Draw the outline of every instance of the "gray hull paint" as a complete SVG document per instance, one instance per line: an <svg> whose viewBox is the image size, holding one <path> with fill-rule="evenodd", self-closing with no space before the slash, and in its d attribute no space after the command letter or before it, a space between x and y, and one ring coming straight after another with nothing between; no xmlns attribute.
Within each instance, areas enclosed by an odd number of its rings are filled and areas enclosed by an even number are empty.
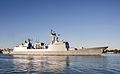
<svg viewBox="0 0 120 74"><path fill-rule="evenodd" d="M92 56L96 55L97 56L102 54L103 50L104 50L108 47L102 47L98 48L89 48L76 50L62 51L19 51L7 52L3 52L3 54L16 55L34 55L47 56L80 56L82 55L85 56L83 55L88 56L86 55Z"/></svg>

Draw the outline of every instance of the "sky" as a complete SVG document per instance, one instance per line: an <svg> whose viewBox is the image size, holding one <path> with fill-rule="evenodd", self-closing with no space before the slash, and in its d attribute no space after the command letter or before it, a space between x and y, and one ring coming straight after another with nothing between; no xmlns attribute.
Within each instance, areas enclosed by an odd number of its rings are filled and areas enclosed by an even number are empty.
<svg viewBox="0 0 120 74"><path fill-rule="evenodd" d="M15 46L20 44L29 38L34 42L36 41L36 40L41 42L50 43L51 39L50 34L50 30L52 29L59 34L62 34L59 38L60 41L62 39L69 42L71 47L78 47L76 48L85 47L87 48L90 47L108 46L109 48L107 49L120 49L120 0L0 0L0 48L12 48Z"/></svg>

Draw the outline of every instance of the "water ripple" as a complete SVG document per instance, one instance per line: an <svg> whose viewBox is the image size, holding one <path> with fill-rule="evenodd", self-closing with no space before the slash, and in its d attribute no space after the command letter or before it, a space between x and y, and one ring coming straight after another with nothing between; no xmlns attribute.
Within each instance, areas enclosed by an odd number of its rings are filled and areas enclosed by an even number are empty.
<svg viewBox="0 0 120 74"><path fill-rule="evenodd" d="M25 73L30 74L75 74L73 73L78 74L119 74L120 72L120 55L110 55L94 56L33 56L17 55L12 56L6 55L4 55L0 54L0 74L13 74L13 73L17 74L21 73L19 74L27 74Z"/></svg>

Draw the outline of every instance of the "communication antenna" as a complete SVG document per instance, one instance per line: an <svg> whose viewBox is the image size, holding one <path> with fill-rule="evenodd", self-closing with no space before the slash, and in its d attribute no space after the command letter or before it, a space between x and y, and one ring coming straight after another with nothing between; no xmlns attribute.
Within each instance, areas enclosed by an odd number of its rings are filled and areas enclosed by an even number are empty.
<svg viewBox="0 0 120 74"><path fill-rule="evenodd" d="M61 34L58 34L58 36L61 36Z"/></svg>
<svg viewBox="0 0 120 74"><path fill-rule="evenodd" d="M35 41L36 43L37 41L37 36Z"/></svg>
<svg viewBox="0 0 120 74"><path fill-rule="evenodd" d="M28 38L28 42L32 41L30 40L32 39Z"/></svg>

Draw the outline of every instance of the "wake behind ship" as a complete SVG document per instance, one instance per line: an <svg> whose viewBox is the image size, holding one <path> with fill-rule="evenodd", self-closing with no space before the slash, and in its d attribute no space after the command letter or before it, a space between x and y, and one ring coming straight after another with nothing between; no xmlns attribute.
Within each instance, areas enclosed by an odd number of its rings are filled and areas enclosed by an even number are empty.
<svg viewBox="0 0 120 74"><path fill-rule="evenodd" d="M103 51L104 50L108 48L109 47L104 47L88 48L81 48L83 49L72 48L70 47L68 42L64 41L63 40L59 41L57 35L54 31L51 30L50 34L52 38L52 39L50 43L51 44L47 44L38 42L34 44L32 44L30 39L27 40L29 41L26 41L20 45L19 46L15 46L13 50L14 51L3 51L3 54L16 55L35 55L48 56L46 55L51 56L73 56L88 55L101 55Z"/></svg>

